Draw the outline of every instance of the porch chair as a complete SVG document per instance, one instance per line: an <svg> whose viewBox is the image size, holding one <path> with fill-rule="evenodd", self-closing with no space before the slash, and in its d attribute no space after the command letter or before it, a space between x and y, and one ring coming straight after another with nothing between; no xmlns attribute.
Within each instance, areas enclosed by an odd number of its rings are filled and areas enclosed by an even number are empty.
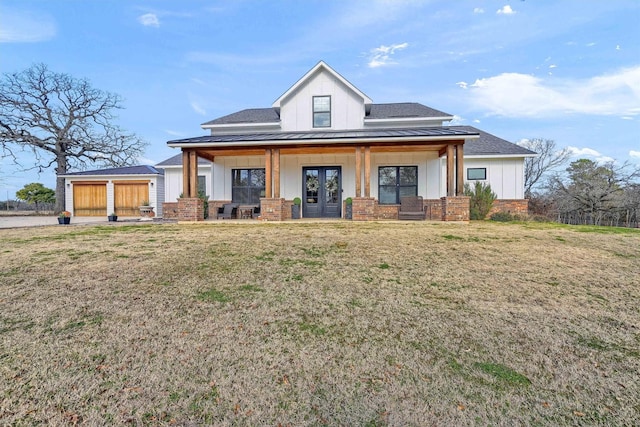
<svg viewBox="0 0 640 427"><path fill-rule="evenodd" d="M237 216L237 212L239 204L235 203L227 203L222 206L223 207L218 208L217 220L218 219L229 219L236 218Z"/></svg>
<svg viewBox="0 0 640 427"><path fill-rule="evenodd" d="M254 207L252 211L252 219L257 219L260 215L261 210L260 205L258 205Z"/></svg>
<svg viewBox="0 0 640 427"><path fill-rule="evenodd" d="M426 213L424 207L423 198L420 196L407 196L405 197L401 197L401 203L398 215L398 220L426 220Z"/></svg>

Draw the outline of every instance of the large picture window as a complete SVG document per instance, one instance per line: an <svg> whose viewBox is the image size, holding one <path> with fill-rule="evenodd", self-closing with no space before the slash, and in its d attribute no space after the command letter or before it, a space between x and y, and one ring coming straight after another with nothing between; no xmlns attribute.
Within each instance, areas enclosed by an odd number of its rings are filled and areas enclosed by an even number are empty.
<svg viewBox="0 0 640 427"><path fill-rule="evenodd" d="M265 169L232 169L232 200L234 203L247 204L258 204L260 201L260 197L264 197L265 185Z"/></svg>
<svg viewBox="0 0 640 427"><path fill-rule="evenodd" d="M379 191L379 204L400 204L400 197L409 196L417 196L418 177L417 176L417 166L387 166L383 167L379 167L378 185Z"/></svg>
<svg viewBox="0 0 640 427"><path fill-rule="evenodd" d="M331 96L313 96L313 128L331 127Z"/></svg>

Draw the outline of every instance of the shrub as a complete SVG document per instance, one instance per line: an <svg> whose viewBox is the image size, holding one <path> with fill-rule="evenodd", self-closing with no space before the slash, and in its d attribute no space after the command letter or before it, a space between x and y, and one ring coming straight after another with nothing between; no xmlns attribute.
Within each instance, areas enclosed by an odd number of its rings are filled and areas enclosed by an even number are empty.
<svg viewBox="0 0 640 427"><path fill-rule="evenodd" d="M468 183L465 183L464 188L464 195L470 197L470 220L483 220L491 209L493 203L497 196L491 189L490 185L476 180L473 190Z"/></svg>
<svg viewBox="0 0 640 427"><path fill-rule="evenodd" d="M513 221L517 219L516 216L512 215L511 213L505 212L496 212L490 216L490 220L500 222L509 222Z"/></svg>
<svg viewBox="0 0 640 427"><path fill-rule="evenodd" d="M206 220L209 216L209 204L208 202L209 196L205 194L205 192L199 189L198 194L198 198L200 198L203 202L203 216Z"/></svg>

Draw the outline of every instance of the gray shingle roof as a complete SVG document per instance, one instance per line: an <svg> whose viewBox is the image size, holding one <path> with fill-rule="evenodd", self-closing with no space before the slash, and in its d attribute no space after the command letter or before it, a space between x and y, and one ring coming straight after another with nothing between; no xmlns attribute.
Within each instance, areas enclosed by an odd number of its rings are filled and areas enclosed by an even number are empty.
<svg viewBox="0 0 640 427"><path fill-rule="evenodd" d="M389 103L385 104L371 104L370 112L366 115L365 119L379 119L402 118L419 118L446 117L444 116L452 117L450 114L439 111L418 103Z"/></svg>
<svg viewBox="0 0 640 427"><path fill-rule="evenodd" d="M245 123L249 124L258 123L277 123L281 119L275 108L256 108L254 109L246 109L203 123L202 126L209 125L240 124Z"/></svg>
<svg viewBox="0 0 640 427"><path fill-rule="evenodd" d="M453 126L452 129L457 129L469 132L474 132L479 134L479 138L469 141L464 144L464 155L521 155L526 156L531 155L535 155L536 153L527 149L488 133L471 126Z"/></svg>
<svg viewBox="0 0 640 427"><path fill-rule="evenodd" d="M156 167L173 166L182 166L182 153L180 153L176 155L157 164ZM198 157L198 164L201 165L207 165L211 163L208 160Z"/></svg>
<svg viewBox="0 0 640 427"><path fill-rule="evenodd" d="M159 170L152 166L146 165L140 165L138 166L134 166L111 168L77 172L64 174L64 175L75 176L105 175L143 175L158 174L160 175L164 174L164 171Z"/></svg>
<svg viewBox="0 0 640 427"><path fill-rule="evenodd" d="M417 118L453 117L449 114L418 103L387 103L385 104L371 104L370 112L366 115L365 119ZM280 120L280 116L276 108L254 108L242 110L204 123L201 126L212 125L245 124L266 123L278 123Z"/></svg>

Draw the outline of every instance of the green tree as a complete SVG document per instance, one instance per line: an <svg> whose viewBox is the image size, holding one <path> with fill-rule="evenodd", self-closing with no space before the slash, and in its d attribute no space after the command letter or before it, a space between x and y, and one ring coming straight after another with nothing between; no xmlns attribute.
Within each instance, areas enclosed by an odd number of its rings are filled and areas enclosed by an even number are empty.
<svg viewBox="0 0 640 427"><path fill-rule="evenodd" d="M54 165L57 174L56 189L56 213L64 209L65 191L64 178L59 177L73 169L84 169L87 165L96 163L101 166L122 166L134 163L146 144L136 136L123 130L114 123L116 118L115 111L123 108L121 99L118 95L93 88L87 80L74 78L66 74L52 72L43 64L37 64L21 72L4 74L0 80L0 146L3 155L16 158L14 150L25 150L32 151L35 164L29 168L42 171Z"/></svg>
<svg viewBox="0 0 640 427"><path fill-rule="evenodd" d="M464 195L470 197L470 220L481 220L485 219L490 210L497 195L492 191L490 186L488 183L484 183L480 181L476 181L473 188L466 182L464 186Z"/></svg>
<svg viewBox="0 0 640 427"><path fill-rule="evenodd" d="M51 189L44 187L44 185L40 183L31 183L26 185L21 189L16 192L16 197L30 204L35 204L36 212L38 211L41 204L51 204L55 203L55 191Z"/></svg>

